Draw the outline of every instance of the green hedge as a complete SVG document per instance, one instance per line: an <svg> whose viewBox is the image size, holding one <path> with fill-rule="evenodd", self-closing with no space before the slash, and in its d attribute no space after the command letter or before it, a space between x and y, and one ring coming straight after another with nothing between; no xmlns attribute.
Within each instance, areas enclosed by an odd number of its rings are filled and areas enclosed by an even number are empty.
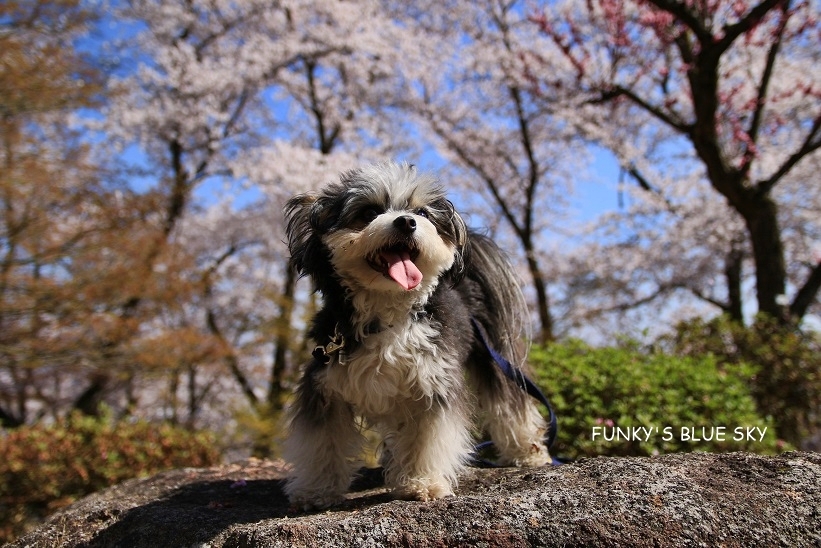
<svg viewBox="0 0 821 548"><path fill-rule="evenodd" d="M817 333L804 332L793 326L786 326L766 317L760 317L750 326L741 325L725 317L719 317L708 321L694 320L679 324L674 334L662 338L656 343L679 355L714 355L719 364L749 363L756 367L757 374L750 379L751 390L760 410L772 416L779 436L794 446L800 447L807 441L821 438L821 339Z"/></svg>
<svg viewBox="0 0 821 548"><path fill-rule="evenodd" d="M776 439L772 423L758 415L747 381L756 373L749 366L728 364L721 367L712 356L678 357L655 352L645 352L630 344L615 348L593 348L577 340L532 349L531 359L538 381L550 398L559 421L559 432L554 453L571 458L601 455L643 455L687 451L723 451L744 450L770 454L782 448L783 443ZM765 427L767 431L762 440L756 439ZM754 439L748 439L747 427L761 429L748 431Z"/></svg>
<svg viewBox="0 0 821 548"><path fill-rule="evenodd" d="M148 475L164 469L191 466L206 466L218 462L219 454L213 436L200 432L195 433L167 424L155 424L142 421L114 421L108 417L94 418L77 414L57 424L25 426L12 430L0 431L0 544L9 541L55 510L91 493L130 478Z"/></svg>

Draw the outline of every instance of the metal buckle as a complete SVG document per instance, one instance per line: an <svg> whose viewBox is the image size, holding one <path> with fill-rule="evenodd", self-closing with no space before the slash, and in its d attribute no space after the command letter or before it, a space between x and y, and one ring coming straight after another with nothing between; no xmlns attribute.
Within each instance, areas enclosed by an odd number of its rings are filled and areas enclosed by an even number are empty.
<svg viewBox="0 0 821 548"><path fill-rule="evenodd" d="M316 346L312 353L315 358L326 364L329 363L334 354L338 354L337 359L340 365L345 365L345 354L343 351L345 347L345 338L338 330L338 325L336 325L333 337L329 336L330 342L324 346L320 345Z"/></svg>

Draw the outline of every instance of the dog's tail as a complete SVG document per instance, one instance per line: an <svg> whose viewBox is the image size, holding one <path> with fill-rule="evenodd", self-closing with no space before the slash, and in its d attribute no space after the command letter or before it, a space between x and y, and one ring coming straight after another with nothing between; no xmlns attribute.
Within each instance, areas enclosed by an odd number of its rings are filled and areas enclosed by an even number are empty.
<svg viewBox="0 0 821 548"><path fill-rule="evenodd" d="M483 302L483 308L473 306L474 319L481 324L495 348L515 366L524 368L531 336L529 311L521 288L522 283L506 254L490 239L482 234L470 233L466 277L477 285L482 294L478 296ZM468 282L468 286L474 285Z"/></svg>

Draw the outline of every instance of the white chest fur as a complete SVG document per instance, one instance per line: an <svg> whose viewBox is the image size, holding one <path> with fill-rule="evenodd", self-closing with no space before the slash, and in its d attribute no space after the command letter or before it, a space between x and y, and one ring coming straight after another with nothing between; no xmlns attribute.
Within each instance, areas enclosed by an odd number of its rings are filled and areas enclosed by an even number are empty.
<svg viewBox="0 0 821 548"><path fill-rule="evenodd" d="M344 365L333 360L326 375L326 388L337 392L360 413L373 418L396 414L403 414L413 407L423 406L430 407L437 395L447 394L457 380L457 369L448 359L447 353L437 346L439 332L426 320L409 319L399 325L392 325L378 332L364 336L358 348L347 356Z"/></svg>

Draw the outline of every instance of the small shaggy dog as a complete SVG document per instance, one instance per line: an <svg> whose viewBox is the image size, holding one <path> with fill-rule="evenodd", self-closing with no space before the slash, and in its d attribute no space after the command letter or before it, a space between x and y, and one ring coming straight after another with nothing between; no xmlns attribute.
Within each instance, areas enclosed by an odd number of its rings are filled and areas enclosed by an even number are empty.
<svg viewBox="0 0 821 548"><path fill-rule="evenodd" d="M548 426L527 394L503 374L491 356L490 347L522 367L525 355L519 344L527 312L515 274L501 251L487 238L469 231L435 179L406 164L384 163L344 173L339 182L291 199L286 206L287 232L292 266L302 275L309 275L323 298L323 306L314 319L309 334L318 345L298 384L285 451L293 470L285 488L293 506L318 509L340 502L350 483L362 445L362 423L372 426L384 437L382 461L387 485L401 498L427 500L452 495L457 476L472 455L472 415L477 414L493 440L503 465L538 466L551 462L544 440Z"/></svg>

